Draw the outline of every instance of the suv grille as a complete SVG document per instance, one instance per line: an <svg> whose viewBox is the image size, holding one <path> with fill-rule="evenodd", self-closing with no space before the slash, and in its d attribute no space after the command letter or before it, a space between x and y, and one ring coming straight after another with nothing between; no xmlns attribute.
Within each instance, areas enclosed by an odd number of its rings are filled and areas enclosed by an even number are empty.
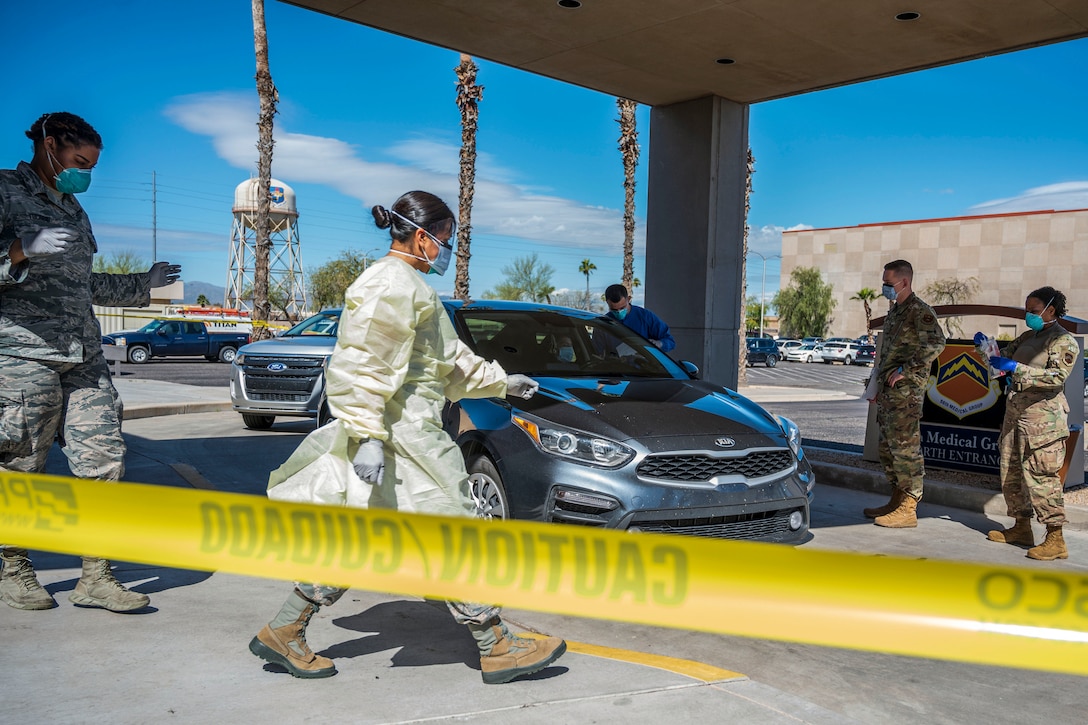
<svg viewBox="0 0 1088 725"><path fill-rule="evenodd" d="M633 521L631 526L648 533L681 534L709 538L721 538L751 540L774 540L784 538L791 534L788 523L790 514L796 509L790 509L729 516L720 516L681 520L663 520Z"/></svg>
<svg viewBox="0 0 1088 725"><path fill-rule="evenodd" d="M786 471L793 467L793 456L789 450L754 451L743 456L723 457L715 457L703 454L681 455L655 455L646 457L636 468L638 475L648 478L683 481L708 481L715 476L742 476L747 479L759 478Z"/></svg>
<svg viewBox="0 0 1088 725"><path fill-rule="evenodd" d="M320 357L304 357L261 355L246 355L245 362L241 366L244 376L245 386L248 397L255 400L286 402L303 402L307 401L322 373L324 359ZM282 363L286 368L280 371L269 371L268 366L274 363Z"/></svg>

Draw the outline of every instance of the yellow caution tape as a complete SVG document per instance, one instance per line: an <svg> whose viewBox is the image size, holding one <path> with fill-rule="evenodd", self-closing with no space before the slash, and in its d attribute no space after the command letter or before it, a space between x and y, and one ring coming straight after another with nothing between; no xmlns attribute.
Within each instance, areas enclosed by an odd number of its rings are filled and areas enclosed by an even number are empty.
<svg viewBox="0 0 1088 725"><path fill-rule="evenodd" d="M1079 573L810 550L774 545L623 532L534 522L488 521L274 502L257 496L132 484L113 484L54 476L0 473L0 542L72 554L88 554L166 566L308 581L427 597L495 602L527 609L610 620L986 664L1001 664L1082 675L1088 674L1088 575Z"/></svg>

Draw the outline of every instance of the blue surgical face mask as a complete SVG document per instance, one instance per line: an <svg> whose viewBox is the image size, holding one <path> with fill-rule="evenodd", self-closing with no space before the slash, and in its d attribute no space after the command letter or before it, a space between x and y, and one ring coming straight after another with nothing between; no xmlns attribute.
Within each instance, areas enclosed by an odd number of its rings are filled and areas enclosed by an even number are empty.
<svg viewBox="0 0 1088 725"><path fill-rule="evenodd" d="M1029 312L1027 312L1025 316L1026 325L1032 330L1037 332L1042 330L1046 324L1041 315ZM1053 301L1053 297L1044 307L1044 311Z"/></svg>
<svg viewBox="0 0 1088 725"><path fill-rule="evenodd" d="M431 237L438 245L438 253L434 260L428 260L430 267L428 274L444 275L448 268L452 255L452 247L445 245L432 236Z"/></svg>
<svg viewBox="0 0 1088 725"><path fill-rule="evenodd" d="M882 284L882 295L889 300L892 301L896 300L897 294L894 285L886 284Z"/></svg>
<svg viewBox="0 0 1088 725"><path fill-rule="evenodd" d="M569 346L559 347L558 356L561 361L568 362L573 362L575 358L574 348Z"/></svg>
<svg viewBox="0 0 1088 725"><path fill-rule="evenodd" d="M616 319L621 321L624 320L628 313L630 307L626 307L619 310L610 310L609 314L613 316Z"/></svg>

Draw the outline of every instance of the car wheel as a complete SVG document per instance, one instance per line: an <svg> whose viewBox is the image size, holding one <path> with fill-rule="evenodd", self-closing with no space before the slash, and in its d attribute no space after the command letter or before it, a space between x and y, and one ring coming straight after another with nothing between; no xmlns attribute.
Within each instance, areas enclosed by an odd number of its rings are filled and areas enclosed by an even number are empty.
<svg viewBox="0 0 1088 725"><path fill-rule="evenodd" d="M218 354L218 361L225 363L232 363L235 359L237 355L237 350L233 347L222 347Z"/></svg>
<svg viewBox="0 0 1088 725"><path fill-rule="evenodd" d="M500 476L492 460L485 455L481 454L472 457L467 466L469 477L470 493L477 507L478 517L486 519L506 519L509 514L509 508L507 496Z"/></svg>
<svg viewBox="0 0 1088 725"><path fill-rule="evenodd" d="M246 427L255 430L267 430L271 428L276 416L247 414L242 413L242 417Z"/></svg>
<svg viewBox="0 0 1088 725"><path fill-rule="evenodd" d="M776 367L778 359L776 355L770 354L772 355L768 355L765 363L767 368L772 368Z"/></svg>
<svg viewBox="0 0 1088 725"><path fill-rule="evenodd" d="M847 366L853 365L854 361L852 357L848 355L844 360L844 365Z"/></svg>
<svg viewBox="0 0 1088 725"><path fill-rule="evenodd" d="M128 353L129 362L136 364L141 364L145 363L151 358L147 347L137 346L131 348Z"/></svg>
<svg viewBox="0 0 1088 725"><path fill-rule="evenodd" d="M812 355L806 355L803 361L806 363L811 363L813 360Z"/></svg>

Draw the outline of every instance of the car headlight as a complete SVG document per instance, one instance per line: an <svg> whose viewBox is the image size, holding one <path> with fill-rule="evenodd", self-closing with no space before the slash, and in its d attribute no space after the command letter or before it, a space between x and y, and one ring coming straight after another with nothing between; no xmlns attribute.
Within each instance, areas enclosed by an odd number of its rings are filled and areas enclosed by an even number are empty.
<svg viewBox="0 0 1088 725"><path fill-rule="evenodd" d="M238 352L235 357L234 362L235 365L244 365L245 363L246 354Z"/></svg>
<svg viewBox="0 0 1088 725"><path fill-rule="evenodd" d="M126 338L122 336L123 337L114 337L114 344L119 346L123 346L127 345Z"/></svg>
<svg viewBox="0 0 1088 725"><path fill-rule="evenodd" d="M583 432L542 421L538 423L518 415L512 415L513 423L524 431L546 452L578 462L614 468L624 465L634 456L634 450L620 443Z"/></svg>
<svg viewBox="0 0 1088 725"><path fill-rule="evenodd" d="M801 435L798 426L791 420L783 416L778 416L777 419L781 428L787 439L788 445L795 456L799 461L802 457L801 448Z"/></svg>

